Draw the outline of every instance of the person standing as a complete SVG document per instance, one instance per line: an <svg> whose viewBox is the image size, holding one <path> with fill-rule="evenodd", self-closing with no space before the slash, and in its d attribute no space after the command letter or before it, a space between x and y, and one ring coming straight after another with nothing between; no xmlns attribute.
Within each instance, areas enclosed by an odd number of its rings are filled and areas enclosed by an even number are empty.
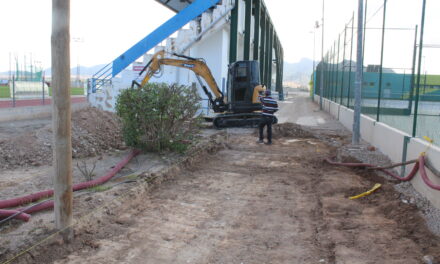
<svg viewBox="0 0 440 264"><path fill-rule="evenodd" d="M271 97L271 91L267 89L264 93L264 97L260 96L260 100L262 104L262 111L261 118L259 126L259 138L258 143L263 144L264 142L264 137L263 133L264 131L264 127L267 126L267 143L265 144L271 145L272 143L272 125L274 121L274 113L278 111L278 105L276 100Z"/></svg>

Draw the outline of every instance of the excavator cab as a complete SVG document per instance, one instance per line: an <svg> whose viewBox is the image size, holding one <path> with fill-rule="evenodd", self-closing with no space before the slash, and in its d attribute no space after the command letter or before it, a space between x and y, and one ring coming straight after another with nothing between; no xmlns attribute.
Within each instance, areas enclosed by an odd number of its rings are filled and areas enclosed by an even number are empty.
<svg viewBox="0 0 440 264"><path fill-rule="evenodd" d="M229 68L228 83L228 93L229 111L233 113L250 113L256 111L261 110L261 104L255 101L255 88L260 85L259 66L259 61L239 61L234 63L230 64Z"/></svg>

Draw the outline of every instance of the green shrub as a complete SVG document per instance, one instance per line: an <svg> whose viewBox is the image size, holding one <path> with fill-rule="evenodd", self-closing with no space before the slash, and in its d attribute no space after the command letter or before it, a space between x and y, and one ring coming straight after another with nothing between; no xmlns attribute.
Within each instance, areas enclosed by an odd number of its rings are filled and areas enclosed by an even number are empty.
<svg viewBox="0 0 440 264"><path fill-rule="evenodd" d="M117 99L116 108L117 114L121 117L123 125L123 136L126 143L129 146L149 151L161 151L165 150L184 151L189 141L192 137L199 121L195 116L200 107L200 97L195 87L190 87L173 84L173 85L149 83L143 87L123 90Z"/></svg>

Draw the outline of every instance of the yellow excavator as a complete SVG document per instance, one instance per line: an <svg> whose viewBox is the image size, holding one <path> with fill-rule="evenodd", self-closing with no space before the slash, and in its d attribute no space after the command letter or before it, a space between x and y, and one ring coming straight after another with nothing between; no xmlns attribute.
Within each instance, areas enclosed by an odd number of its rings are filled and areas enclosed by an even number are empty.
<svg viewBox="0 0 440 264"><path fill-rule="evenodd" d="M145 76L140 83L133 81L132 88L135 86L143 86L156 74L160 72L163 65L185 68L194 72L198 81L208 98L210 107L217 115L212 120L214 126L218 128L251 126L253 127L259 124L262 106L259 100L259 95L266 90L264 86L260 84L259 67L258 61L239 61L234 63L229 66L227 93L227 99L218 86L209 68L204 60L199 58L194 58L187 56L173 53L172 55L178 58L166 58L166 51L159 51L153 55L151 59L139 74L141 77L145 72ZM210 88L210 92L203 83L201 79L202 77Z"/></svg>

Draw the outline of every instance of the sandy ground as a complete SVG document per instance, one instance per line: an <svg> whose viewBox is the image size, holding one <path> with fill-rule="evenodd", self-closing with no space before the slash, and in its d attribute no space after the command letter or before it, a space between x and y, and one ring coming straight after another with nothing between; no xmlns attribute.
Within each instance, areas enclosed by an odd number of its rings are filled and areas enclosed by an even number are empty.
<svg viewBox="0 0 440 264"><path fill-rule="evenodd" d="M337 147L349 142L348 133L334 120L324 113L316 112L318 107L302 96L296 95L283 104L279 120L309 125L313 135L297 137L294 133L288 137L277 136L272 146L257 144L253 129L228 129L224 149L215 153L205 155L191 166L180 171L152 189L127 202L108 208L104 216L75 231L75 242L65 245L54 243L45 244L18 259L17 263L241 263L418 263L428 263L430 257L440 261L440 239L430 232L424 220L414 204L402 202L401 197L393 188L396 183L374 174L363 171L331 166L324 163L323 158L337 155ZM365 199L349 200L348 197L369 190L376 183L383 183L383 188Z"/></svg>

